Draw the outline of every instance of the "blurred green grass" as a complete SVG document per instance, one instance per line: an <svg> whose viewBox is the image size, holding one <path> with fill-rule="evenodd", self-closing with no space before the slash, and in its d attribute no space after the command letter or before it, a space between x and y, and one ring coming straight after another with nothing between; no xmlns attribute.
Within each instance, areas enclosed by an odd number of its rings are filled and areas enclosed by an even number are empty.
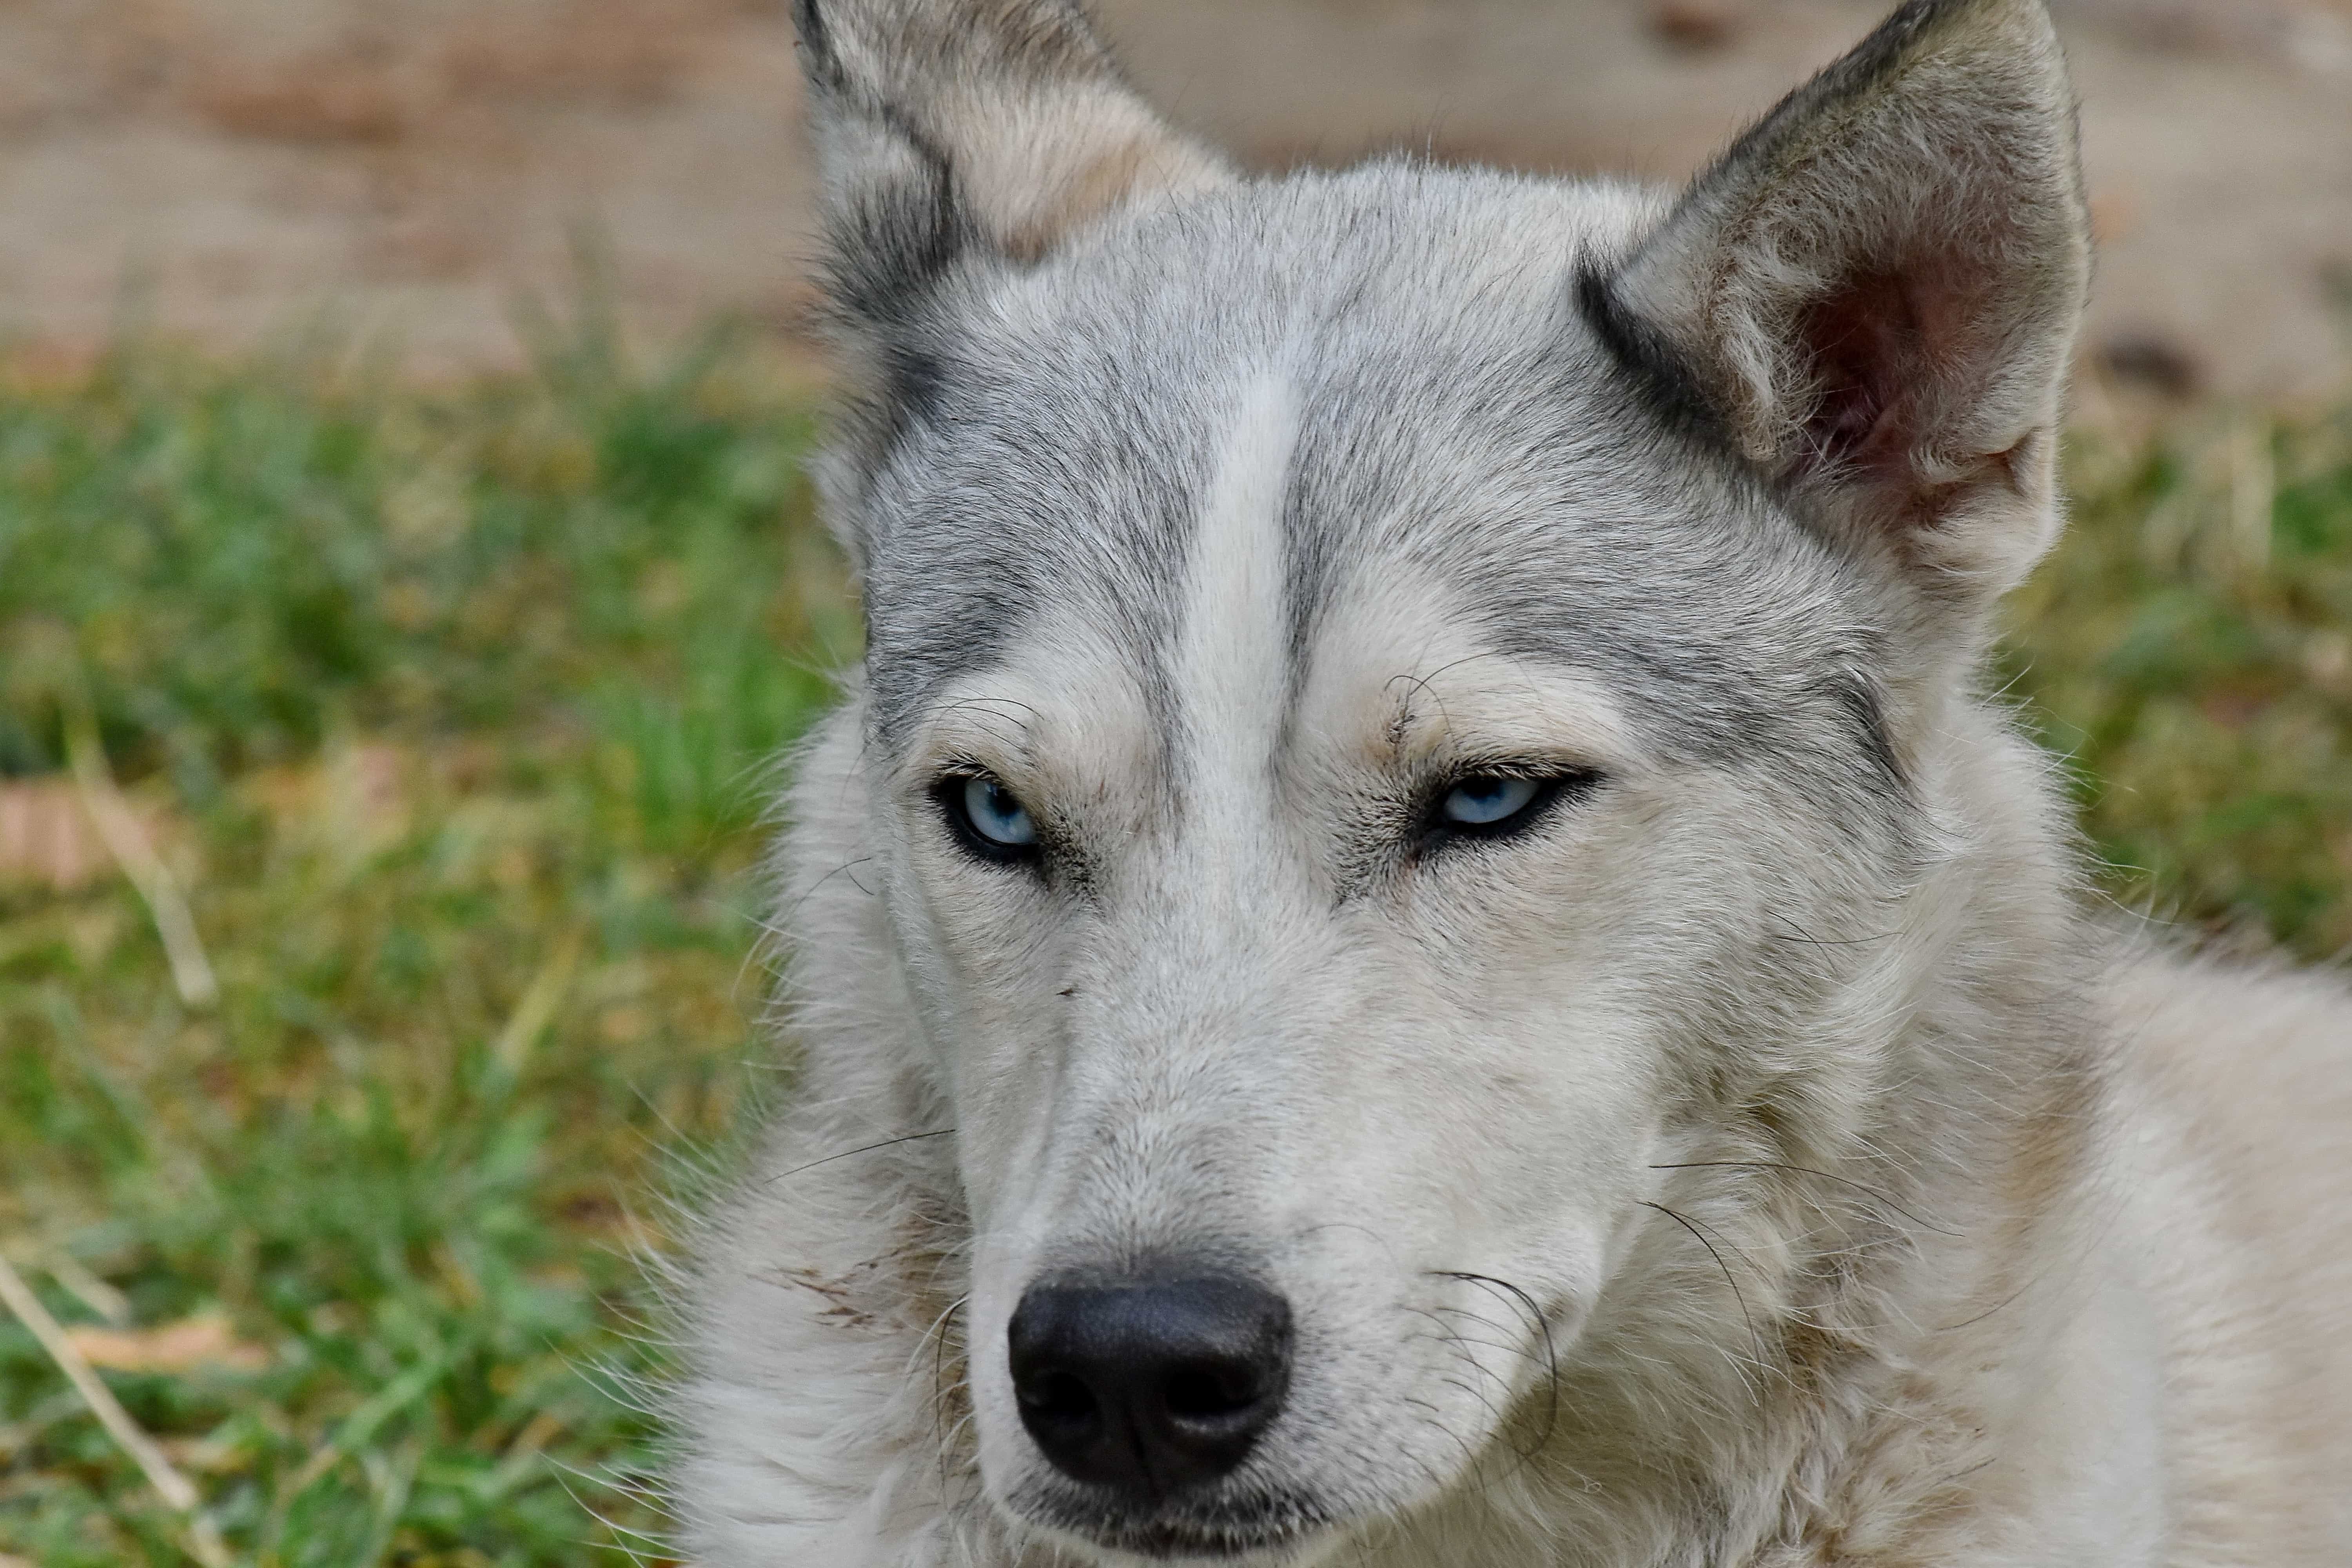
<svg viewBox="0 0 2352 1568"><path fill-rule="evenodd" d="M22 873L0 893L0 1242L63 1320L89 1325L118 1291L129 1322L152 1328L222 1314L248 1351L168 1373L109 1373L127 1405L200 1486L241 1559L281 1564L571 1563L646 1524L651 1435L622 1382L656 1353L632 1338L641 1292L630 1254L661 1227L632 1208L674 1182L661 1152L714 1137L745 1089L764 975L753 959L764 766L825 697L824 652L856 646L842 573L811 525L799 468L807 408L715 352L637 375L587 333L520 380L434 395L282 365L233 367L125 353L74 384L0 389L0 773L37 779L59 768L69 720L92 715L115 773L182 874L223 990L210 1013L181 1006L138 899L110 875L63 891ZM181 1531L16 1323L0 1321L0 1551L57 1566L180 1562Z"/></svg>
<svg viewBox="0 0 2352 1568"><path fill-rule="evenodd" d="M857 637L841 568L813 526L798 464L810 433L806 398L717 345L655 373L633 371L593 327L545 347L535 374L454 391L422 391L296 363L233 365L127 352L69 381L0 381L0 791L58 798L68 731L85 721L184 884L223 986L215 1009L182 1005L143 906L118 877L0 872L0 1245L68 1324L193 1331L210 1350L104 1375L203 1491L239 1561L275 1565L572 1563L653 1530L657 1439L627 1383L658 1367L632 1251L664 1241L649 1195L687 1182L664 1152L711 1146L757 1081L757 863L766 764L825 698L822 668ZM2320 957L2352 943L2352 423L2220 412L2151 434L2077 440L2077 527L2017 605L2007 674L2034 722L2068 754L2115 896ZM183 1561L184 1535L19 1325L0 1321L0 1552L58 1567Z"/></svg>
<svg viewBox="0 0 2352 1568"><path fill-rule="evenodd" d="M2240 409L2206 411L2150 435L2080 434L2068 456L2076 511L2065 541L2011 604L2006 669L2046 744L2071 760L2084 826L2116 900L2244 945L2277 945L2307 960L2340 959L2352 950L2352 410L2284 417Z"/></svg>

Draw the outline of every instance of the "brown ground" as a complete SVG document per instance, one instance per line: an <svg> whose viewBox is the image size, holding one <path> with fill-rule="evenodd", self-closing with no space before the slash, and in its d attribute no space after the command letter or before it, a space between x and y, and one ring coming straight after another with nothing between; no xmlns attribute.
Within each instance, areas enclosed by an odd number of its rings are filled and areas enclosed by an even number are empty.
<svg viewBox="0 0 2352 1568"><path fill-rule="evenodd" d="M0 0L0 329L34 346L79 355L128 315L220 347L246 346L315 321L401 345L416 372L436 375L512 361L516 300L570 293L578 242L607 255L614 295L635 330L658 342L721 310L745 314L788 337L804 310L809 188L788 28L775 0ZM1667 179L1686 172L1780 91L1862 33L1890 0L1100 0L1098 10L1140 81L1177 115L1264 164L1408 145L1547 170L1630 169ZM2352 293L2352 0L2057 0L2080 71L2090 167L2105 247L2093 342L2141 377L2262 395L2312 393L2340 381L2352 354L2342 297Z"/></svg>

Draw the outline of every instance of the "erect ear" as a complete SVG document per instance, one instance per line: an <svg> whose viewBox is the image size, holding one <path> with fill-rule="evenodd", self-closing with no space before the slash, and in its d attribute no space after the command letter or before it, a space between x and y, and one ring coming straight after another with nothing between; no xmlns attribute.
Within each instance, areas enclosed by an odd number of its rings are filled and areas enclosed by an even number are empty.
<svg viewBox="0 0 2352 1568"><path fill-rule="evenodd" d="M883 325L903 320L941 272L975 247L1023 262L1041 258L1090 222L1121 208L1206 187L1232 178L1222 160L1170 128L1127 87L1075 0L795 0L795 17L813 97L813 122L823 175L835 306L856 319Z"/></svg>
<svg viewBox="0 0 2352 1568"><path fill-rule="evenodd" d="M1615 273L1586 279L1586 305L1621 355L1792 495L1809 516L1902 562L1930 592L1979 601L2015 584L2058 528L2053 455L2064 375L2087 285L2089 247L2070 91L2057 40L2040 0L1911 0L1854 51L1782 102L1692 185L1676 208Z"/></svg>

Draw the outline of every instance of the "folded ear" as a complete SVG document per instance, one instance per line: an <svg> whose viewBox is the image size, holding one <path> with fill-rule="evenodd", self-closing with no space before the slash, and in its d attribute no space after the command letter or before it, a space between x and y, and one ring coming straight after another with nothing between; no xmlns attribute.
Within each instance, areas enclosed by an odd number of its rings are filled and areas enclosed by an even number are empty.
<svg viewBox="0 0 2352 1568"><path fill-rule="evenodd" d="M1074 0L796 0L794 10L813 103L837 307L877 323L901 320L944 269L974 247L1021 261L1038 259L1091 221L1124 207L1205 187L1232 177L1218 157L1171 130L1127 88Z"/></svg>
<svg viewBox="0 0 2352 1568"><path fill-rule="evenodd" d="M1853 52L1785 100L1694 184L1672 214L1614 273L1586 279L1586 307L1612 345L1665 396L1727 441L1832 530L1895 556L1935 591L1981 599L2014 584L2058 528L2053 457L2063 379L2088 281L2088 227L2078 168L2073 103L2058 44L2041 0L1912 0Z"/></svg>

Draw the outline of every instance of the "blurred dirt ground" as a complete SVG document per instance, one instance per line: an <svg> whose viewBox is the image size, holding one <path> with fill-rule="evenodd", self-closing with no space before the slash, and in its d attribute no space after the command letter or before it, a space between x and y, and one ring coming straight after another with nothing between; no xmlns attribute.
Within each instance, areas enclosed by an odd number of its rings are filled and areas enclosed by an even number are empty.
<svg viewBox="0 0 2352 1568"><path fill-rule="evenodd" d="M749 318L791 346L806 314L810 191L788 23L775 0L0 0L0 331L21 353L78 363L123 323L238 350L314 327L394 352L414 374L436 377L501 366L518 357L517 300L573 293L582 249L599 257L613 302L636 337L659 344L721 313ZM1665 180L1685 174L1779 93L1865 31L1890 0L1099 0L1097 9L1141 84L1175 114L1265 167L1403 146L1547 171L1628 170ZM2352 0L2056 0L2076 62L2104 254L2091 348L2123 377L2173 394L2308 396L2340 385L2352 361Z"/></svg>

